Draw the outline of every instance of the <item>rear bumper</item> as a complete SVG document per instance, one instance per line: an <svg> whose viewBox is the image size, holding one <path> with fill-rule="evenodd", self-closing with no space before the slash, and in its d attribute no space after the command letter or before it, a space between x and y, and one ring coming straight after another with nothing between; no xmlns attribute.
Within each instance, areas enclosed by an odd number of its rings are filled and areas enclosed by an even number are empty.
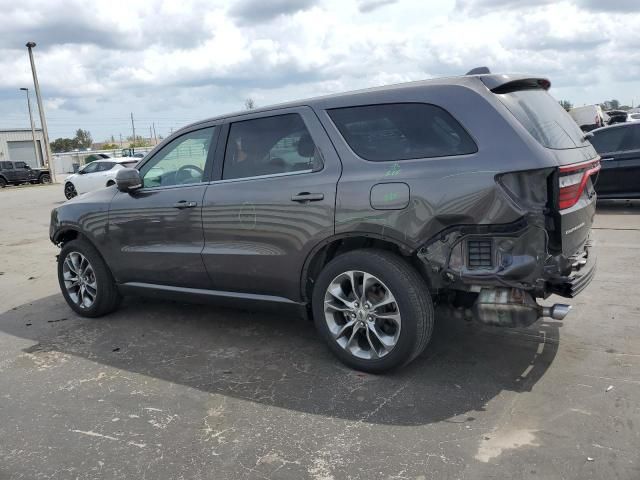
<svg viewBox="0 0 640 480"><path fill-rule="evenodd" d="M581 255L572 258L575 266L570 274L566 276L560 276L552 278L548 282L550 292L567 298L574 298L588 286L594 277L597 269L597 259L592 249L588 246Z"/></svg>

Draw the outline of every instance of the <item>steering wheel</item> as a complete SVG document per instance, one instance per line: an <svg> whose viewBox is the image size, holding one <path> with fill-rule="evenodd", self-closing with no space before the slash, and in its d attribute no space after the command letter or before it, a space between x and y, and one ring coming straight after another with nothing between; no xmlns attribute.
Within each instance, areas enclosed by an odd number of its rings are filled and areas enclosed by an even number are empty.
<svg viewBox="0 0 640 480"><path fill-rule="evenodd" d="M188 171L192 171L199 175L199 180L201 180L203 176L204 172L200 167L191 164L187 164L180 167L175 173L176 183L182 184L187 183L193 183L193 181L197 176L191 175L193 174Z"/></svg>
<svg viewBox="0 0 640 480"><path fill-rule="evenodd" d="M286 163L283 158L277 157L273 157L275 158L270 159L268 165L271 171L278 173L284 172L286 168Z"/></svg>

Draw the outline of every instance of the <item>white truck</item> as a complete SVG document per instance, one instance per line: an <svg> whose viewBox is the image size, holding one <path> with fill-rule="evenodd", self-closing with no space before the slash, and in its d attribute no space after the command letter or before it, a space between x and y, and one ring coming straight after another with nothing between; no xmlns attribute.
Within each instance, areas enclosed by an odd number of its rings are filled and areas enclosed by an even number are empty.
<svg viewBox="0 0 640 480"><path fill-rule="evenodd" d="M570 110L569 114L583 131L587 132L606 125L605 120L606 120L605 115L600 105L586 105L588 106L577 107Z"/></svg>

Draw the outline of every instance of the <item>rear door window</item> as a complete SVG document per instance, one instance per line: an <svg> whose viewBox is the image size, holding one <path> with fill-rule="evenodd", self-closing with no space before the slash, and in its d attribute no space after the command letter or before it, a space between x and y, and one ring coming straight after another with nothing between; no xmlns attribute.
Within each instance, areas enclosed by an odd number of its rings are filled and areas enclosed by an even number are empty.
<svg viewBox="0 0 640 480"><path fill-rule="evenodd" d="M551 149L566 149L577 148L585 146L584 135L582 131L573 119L555 99L544 90L540 89L532 89L528 90L520 90L496 95L501 101L527 131L542 145Z"/></svg>
<svg viewBox="0 0 640 480"><path fill-rule="evenodd" d="M445 110L434 105L419 103L400 103L396 104L382 104L331 109L328 114L352 150L363 159L371 161L390 161L463 155L477 152L477 146L470 136L459 123Z"/></svg>
<svg viewBox="0 0 640 480"><path fill-rule="evenodd" d="M625 146L630 144L633 136L633 132L630 126L619 126L621 127L609 128L594 132L593 133L593 137L590 138L590 141L598 153L615 152L625 150Z"/></svg>
<svg viewBox="0 0 640 480"><path fill-rule="evenodd" d="M223 179L232 179L269 175L322 170L322 161L318 150L301 116L297 113L292 113L242 121L231 123L225 153L223 172Z"/></svg>
<svg viewBox="0 0 640 480"><path fill-rule="evenodd" d="M115 164L114 162L99 162L98 172L102 172L111 170Z"/></svg>

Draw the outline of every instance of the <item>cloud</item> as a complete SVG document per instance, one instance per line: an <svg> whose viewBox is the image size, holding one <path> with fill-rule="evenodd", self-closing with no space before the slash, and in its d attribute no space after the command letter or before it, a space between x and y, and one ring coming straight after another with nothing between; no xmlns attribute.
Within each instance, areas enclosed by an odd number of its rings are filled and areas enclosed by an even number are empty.
<svg viewBox="0 0 640 480"><path fill-rule="evenodd" d="M578 5L586 9L602 12L616 12L625 13L640 12L640 2L637 0L617 0L613 1L591 0L578 0Z"/></svg>
<svg viewBox="0 0 640 480"><path fill-rule="evenodd" d="M290 15L310 8L316 4L318 0L239 0L229 9L229 14L240 22L246 24L253 24L267 22L283 15Z"/></svg>
<svg viewBox="0 0 640 480"><path fill-rule="evenodd" d="M628 104L636 93L634 83L640 69L640 14L630 11L623 15L604 2L599 7L588 0L567 0L556 2L513 0L458 0L454 3L413 0L259 0L183 0L179 3L162 0L21 0L20 7L6 4L0 22L0 127L26 126L24 94L17 88L33 86L25 44L29 39L39 43L34 52L52 136L69 136L78 128L88 128L96 139L128 132L131 111L146 130L152 121L163 133L197 119L242 109L244 100L251 95L260 106L329 93L440 76L458 75L483 64L495 72L519 72L545 76L552 80L552 92L579 105L615 97ZM601 11L608 5L613 12Z"/></svg>
<svg viewBox="0 0 640 480"><path fill-rule="evenodd" d="M398 0L360 0L359 5L358 3L358 8L361 13L368 13L384 6L396 3Z"/></svg>
<svg viewBox="0 0 640 480"><path fill-rule="evenodd" d="M533 8L554 3L555 0L456 0L455 9L470 14L484 14L500 10L508 10L513 11L525 8Z"/></svg>
<svg viewBox="0 0 640 480"><path fill-rule="evenodd" d="M581 9L600 12L621 13L625 13L640 12L640 2L637 0L616 0L612 1L596 0L497 0L456 0L455 9L467 14L478 15L483 15L498 11L509 11L514 12L519 10L534 9L548 5L561 3L570 4Z"/></svg>

